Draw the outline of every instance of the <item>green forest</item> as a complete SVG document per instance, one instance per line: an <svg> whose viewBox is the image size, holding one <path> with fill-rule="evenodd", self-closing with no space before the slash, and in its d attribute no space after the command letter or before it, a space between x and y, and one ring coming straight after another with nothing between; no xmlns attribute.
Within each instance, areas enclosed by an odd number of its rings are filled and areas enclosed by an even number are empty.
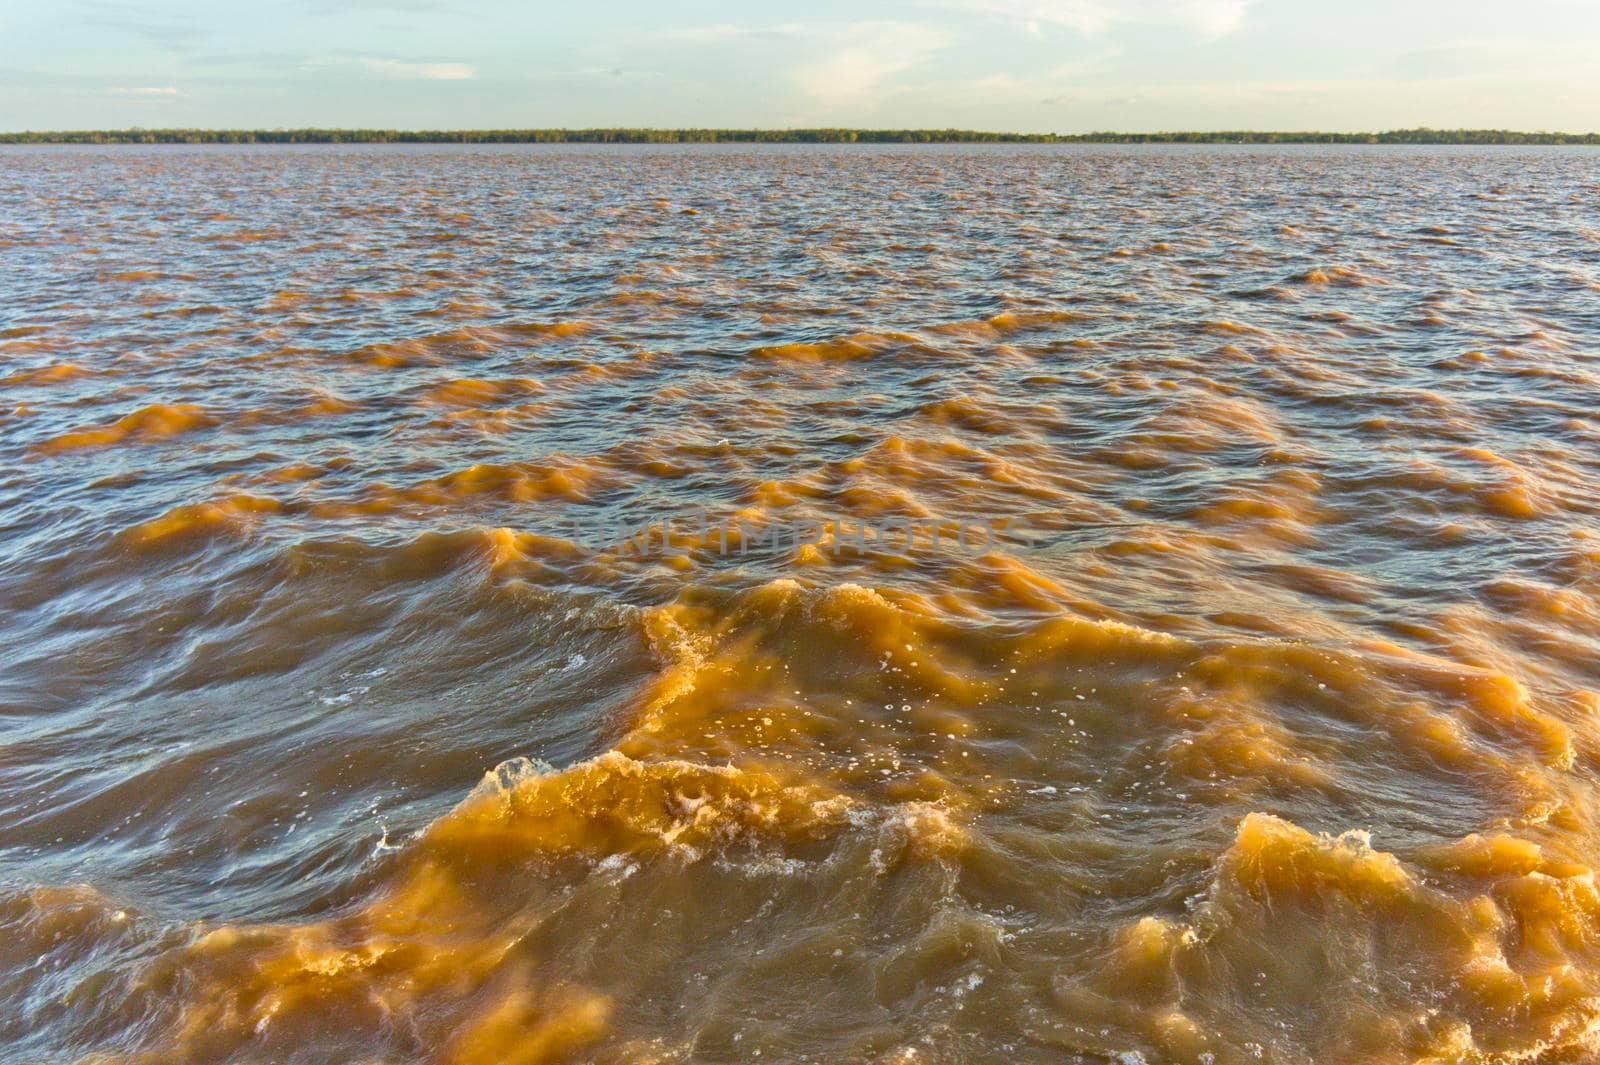
<svg viewBox="0 0 1600 1065"><path fill-rule="evenodd" d="M669 144L686 143L1162 143L1233 144L1576 145L1600 145L1600 133L1582 134L1496 130L1444 130L1423 128L1372 133L1284 132L1243 131L1056 134L1003 133L949 129L872 130L837 128L803 129L515 129L493 130L277 129L266 130L134 129L0 133L0 144L225 144L562 143Z"/></svg>

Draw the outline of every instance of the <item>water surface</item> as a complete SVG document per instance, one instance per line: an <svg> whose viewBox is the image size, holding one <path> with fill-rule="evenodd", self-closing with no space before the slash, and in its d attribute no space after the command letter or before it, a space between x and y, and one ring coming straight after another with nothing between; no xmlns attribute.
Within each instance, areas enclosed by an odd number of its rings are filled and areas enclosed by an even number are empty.
<svg viewBox="0 0 1600 1065"><path fill-rule="evenodd" d="M1578 150L1116 148L426 148L14 150L0 160L0 1057L13 1061L1146 1063L1584 1061L1600 1024L1597 764L1600 727L1600 153ZM895 522L1026 526L1037 544L759 543L780 527ZM751 534L620 543L579 531L693 518Z"/></svg>

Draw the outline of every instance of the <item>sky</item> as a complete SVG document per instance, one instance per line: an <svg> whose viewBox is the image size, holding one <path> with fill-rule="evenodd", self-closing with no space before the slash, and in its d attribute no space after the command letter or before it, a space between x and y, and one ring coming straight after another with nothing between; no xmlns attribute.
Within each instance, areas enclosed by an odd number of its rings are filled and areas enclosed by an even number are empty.
<svg viewBox="0 0 1600 1065"><path fill-rule="evenodd" d="M968 0L824 0L803 4L613 0L284 0L247 4L221 0L0 0L0 130L154 127L302 127L465 128L624 126L960 128L1041 132L1249 129L1363 131L1419 126L1600 131L1600 0Z"/></svg>

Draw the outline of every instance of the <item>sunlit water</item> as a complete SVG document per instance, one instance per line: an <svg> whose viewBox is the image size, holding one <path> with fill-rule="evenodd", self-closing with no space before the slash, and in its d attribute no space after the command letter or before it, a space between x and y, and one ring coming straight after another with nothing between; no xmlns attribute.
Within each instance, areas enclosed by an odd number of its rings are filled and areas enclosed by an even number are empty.
<svg viewBox="0 0 1600 1065"><path fill-rule="evenodd" d="M1600 1029L1600 806L1600 154L1587 151L1278 149L511 149L9 150L0 157L0 1056L9 1061L1146 1063L1588 1061ZM781 525L895 520L1026 525L1038 543L973 545L763 542ZM756 535L616 542L574 530L700 516Z"/></svg>

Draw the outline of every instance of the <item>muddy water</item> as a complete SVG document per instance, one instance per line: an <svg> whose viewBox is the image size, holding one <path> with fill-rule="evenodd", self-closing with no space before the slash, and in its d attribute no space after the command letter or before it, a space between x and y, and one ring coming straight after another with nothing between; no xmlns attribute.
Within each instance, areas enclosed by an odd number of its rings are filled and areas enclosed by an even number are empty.
<svg viewBox="0 0 1600 1065"><path fill-rule="evenodd" d="M1592 1060L1600 1027L1600 718L1600 155L1579 151L581 149L11 151L0 157L0 611L0 1056L8 1061L347 1062L1401 1063ZM847 541L840 530L888 521L1025 525L1033 542ZM722 529L622 542L586 532L691 516ZM795 544L771 533L801 523L823 531Z"/></svg>

